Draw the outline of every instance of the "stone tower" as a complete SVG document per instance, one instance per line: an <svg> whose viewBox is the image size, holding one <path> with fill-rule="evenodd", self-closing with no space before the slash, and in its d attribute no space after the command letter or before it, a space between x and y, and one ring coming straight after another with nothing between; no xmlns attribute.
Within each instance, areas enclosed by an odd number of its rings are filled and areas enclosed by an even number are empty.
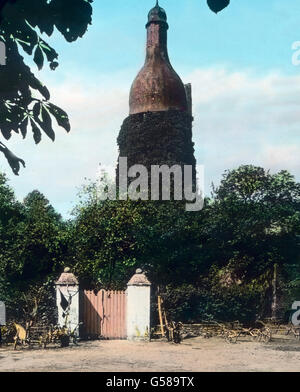
<svg viewBox="0 0 300 392"><path fill-rule="evenodd" d="M169 27L166 12L159 6L157 1L156 6L149 12L146 26L147 32L146 57L145 64L138 74L131 87L129 103L129 115L124 121L118 137L119 157L128 157L128 167L138 164L142 164L150 170L151 165L166 165L170 167L174 165L191 165L195 169L196 162L194 155L194 144L192 140L192 121L191 84L184 85L182 81L171 65L168 54L167 41L167 34Z"/></svg>

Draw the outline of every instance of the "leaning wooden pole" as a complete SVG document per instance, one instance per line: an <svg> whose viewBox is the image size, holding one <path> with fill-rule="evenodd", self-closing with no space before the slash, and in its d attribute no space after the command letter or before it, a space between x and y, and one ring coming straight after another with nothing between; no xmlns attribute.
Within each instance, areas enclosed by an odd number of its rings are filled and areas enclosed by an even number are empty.
<svg viewBox="0 0 300 392"><path fill-rule="evenodd" d="M271 307L272 311L272 318L273 320L277 320L278 301L277 294L277 288L278 270L278 265L276 264L274 264L273 276L272 287L272 303Z"/></svg>
<svg viewBox="0 0 300 392"><path fill-rule="evenodd" d="M161 334L164 338L165 336L163 321L162 315L161 302L161 296L158 296L158 308L159 318L161 330Z"/></svg>

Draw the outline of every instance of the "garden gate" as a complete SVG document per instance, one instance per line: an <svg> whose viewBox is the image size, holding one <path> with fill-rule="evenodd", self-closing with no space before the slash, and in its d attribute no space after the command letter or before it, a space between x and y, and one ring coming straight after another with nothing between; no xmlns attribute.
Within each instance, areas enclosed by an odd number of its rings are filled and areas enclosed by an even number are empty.
<svg viewBox="0 0 300 392"><path fill-rule="evenodd" d="M83 292L82 305L83 336L95 338L99 337L111 339L127 339L126 322L126 291L111 291L101 290L97 292L86 290Z"/></svg>

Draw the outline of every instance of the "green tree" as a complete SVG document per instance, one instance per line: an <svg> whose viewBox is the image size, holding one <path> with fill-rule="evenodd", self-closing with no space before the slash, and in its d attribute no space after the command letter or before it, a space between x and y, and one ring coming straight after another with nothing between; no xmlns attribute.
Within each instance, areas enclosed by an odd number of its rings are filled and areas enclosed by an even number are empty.
<svg viewBox="0 0 300 392"><path fill-rule="evenodd" d="M48 89L42 82L38 80L25 63L21 51L32 57L39 70L43 68L44 64L48 63L51 69L55 70L58 65L58 53L44 39L45 34L50 37L56 28L68 42L73 42L84 35L91 20L92 11L91 0L2 0L0 4L0 40L5 43L7 60L6 65L0 67L0 128L2 136L7 140L11 138L13 132L20 133L24 139L29 129L32 130L34 140L37 145L41 140L43 131L53 142L55 138L52 122L52 116L56 119L57 123L67 131L71 131L68 116L62 109L50 102L50 94ZM0 151L4 154L14 173L18 175L21 163L25 167L25 162L13 154L0 139Z"/></svg>
<svg viewBox="0 0 300 392"><path fill-rule="evenodd" d="M26 288L30 283L34 283L40 281L58 269L61 261L64 235L64 223L45 197L39 191L34 191L27 196L23 204L16 201L13 192L7 185L5 176L1 175L0 196L0 273L5 280L15 287Z"/></svg>
<svg viewBox="0 0 300 392"><path fill-rule="evenodd" d="M288 172L282 171L273 175L261 168L252 166L242 166L237 169L225 172L219 187L213 189L212 199L206 199L204 209L197 213L187 213L181 202L101 201L98 182L84 187L81 200L75 209L73 221L64 222L42 194L37 191L31 192L22 203L17 202L5 176L0 176L0 290L14 294L26 291L29 286L39 284L60 271L63 266L71 266L83 284L90 287L123 288L137 267L143 267L155 287L160 286L161 291L165 293L171 314L176 314L184 319L215 318L230 320L239 319L245 321L254 320L258 314L269 315L274 295L274 274L277 275L276 284L279 301L282 308L289 308L300 288L300 186Z"/></svg>
<svg viewBox="0 0 300 392"><path fill-rule="evenodd" d="M16 199L13 191L8 185L6 176L0 172L0 274L3 277L7 277L20 269L21 258L20 249L20 244L23 240L23 223L25 216L25 212L23 206Z"/></svg>
<svg viewBox="0 0 300 392"><path fill-rule="evenodd" d="M4 174L0 173L0 299L7 303L8 307L13 306L20 293L16 290L16 286L13 278L21 271L22 259L21 249L24 236L24 227L23 222L25 218L25 212L23 206L16 199L13 191L8 184L8 180Z"/></svg>
<svg viewBox="0 0 300 392"><path fill-rule="evenodd" d="M154 287L160 286L161 290L171 294L177 289L178 298L186 298L181 314L187 314L186 309L197 302L201 309L193 312L207 318L212 317L251 319L255 319L258 313L269 314L274 292L273 282L275 269L277 273L278 298L282 296L289 282L293 281L294 289L299 271L300 188L293 176L284 171L272 175L262 168L251 166L242 166L235 170L225 172L219 188L213 189L212 199L206 199L204 209L197 213L186 213L182 203L161 202L101 201L98 196L99 184L91 184L84 189L82 202L76 208L74 220L69 232L70 247L67 262L86 283L95 287L124 287L136 267L142 267L147 273ZM173 309L178 309L179 303L175 303ZM191 285L195 290L190 291Z"/></svg>
<svg viewBox="0 0 300 392"><path fill-rule="evenodd" d="M300 265L299 251L300 209L300 185L289 172L282 171L273 175L261 168L250 166L242 166L236 170L226 172L220 186L215 190L214 201L211 211L211 223L209 237L212 245L216 250L213 263L223 270L224 274L244 284L259 284L267 295L266 308L270 310L270 303L272 299L274 272L277 267L281 277L285 280L292 265Z"/></svg>
<svg viewBox="0 0 300 392"><path fill-rule="evenodd" d="M199 215L185 213L184 204L178 202L108 201L101 201L98 196L101 185L96 183L84 187L82 201L75 210L75 215L70 242L70 262L79 276L90 283L104 285L116 284L123 287L137 267L142 267L147 273L154 284L165 285L172 282L194 281L198 279L200 270L204 268L200 261L204 258L201 249L201 243L204 230L202 230L205 212Z"/></svg>
<svg viewBox="0 0 300 392"><path fill-rule="evenodd" d="M56 271L59 266L61 253L61 241L63 237L64 224L60 215L55 212L54 208L50 205L48 200L38 191L36 190L28 194L24 201L25 213L24 232L26 233L24 237L22 253L24 262L22 268L22 279L27 281L31 280L36 281Z"/></svg>
<svg viewBox="0 0 300 392"><path fill-rule="evenodd" d="M7 304L10 316L24 317L23 311L27 306L28 299L32 294L33 290L44 293L41 302L42 313L46 314L43 306L47 307L45 301L45 287L49 290L48 300L53 304L53 293L51 289L51 285L61 268L63 258L66 253L67 241L66 242L67 225L56 212L45 197L38 191L31 192L25 199L23 203L16 201L14 193L8 185L5 175L0 174L0 300L4 300Z"/></svg>

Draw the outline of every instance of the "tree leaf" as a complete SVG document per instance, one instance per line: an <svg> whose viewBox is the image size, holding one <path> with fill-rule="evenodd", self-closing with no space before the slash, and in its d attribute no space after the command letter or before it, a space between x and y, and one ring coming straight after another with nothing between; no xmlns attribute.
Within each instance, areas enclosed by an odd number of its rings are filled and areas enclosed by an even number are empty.
<svg viewBox="0 0 300 392"><path fill-rule="evenodd" d="M28 117L27 117L20 123L19 128L21 132L23 138L24 140L27 134L28 121Z"/></svg>
<svg viewBox="0 0 300 392"><path fill-rule="evenodd" d="M51 62L58 58L58 53L43 40L41 39L40 38L39 45L43 52L46 56L48 61Z"/></svg>
<svg viewBox="0 0 300 392"><path fill-rule="evenodd" d="M34 56L34 61L37 65L39 70L41 70L43 67L44 61L44 57L43 52L40 47L41 46L37 45Z"/></svg>
<svg viewBox="0 0 300 392"><path fill-rule="evenodd" d="M68 116L66 112L60 108L50 102L46 105L51 114L55 117L57 122L59 126L62 126L68 133L71 129Z"/></svg>
<svg viewBox="0 0 300 392"><path fill-rule="evenodd" d="M209 7L213 12L217 13L224 9L225 8L230 4L230 0L207 0L207 3Z"/></svg>
<svg viewBox="0 0 300 392"><path fill-rule="evenodd" d="M41 132L39 128L36 124L31 118L30 120L33 133L33 137L36 144L38 144L41 140Z"/></svg>
<svg viewBox="0 0 300 392"><path fill-rule="evenodd" d="M81 0L52 0L50 4L51 11L55 17L55 25L59 32L60 31L68 42L72 42L83 36L87 30L88 25L91 24L92 18L92 8L90 2L85 1Z"/></svg>
<svg viewBox="0 0 300 392"><path fill-rule="evenodd" d="M42 103L38 102L34 105L33 110L33 114L35 118L38 118L40 114L41 110L41 104Z"/></svg>
<svg viewBox="0 0 300 392"><path fill-rule="evenodd" d="M42 113L42 122L39 118L37 119L36 120L39 125L50 139L53 141L55 140L55 134L52 127L52 121L50 116L46 108L43 106L41 111Z"/></svg>

